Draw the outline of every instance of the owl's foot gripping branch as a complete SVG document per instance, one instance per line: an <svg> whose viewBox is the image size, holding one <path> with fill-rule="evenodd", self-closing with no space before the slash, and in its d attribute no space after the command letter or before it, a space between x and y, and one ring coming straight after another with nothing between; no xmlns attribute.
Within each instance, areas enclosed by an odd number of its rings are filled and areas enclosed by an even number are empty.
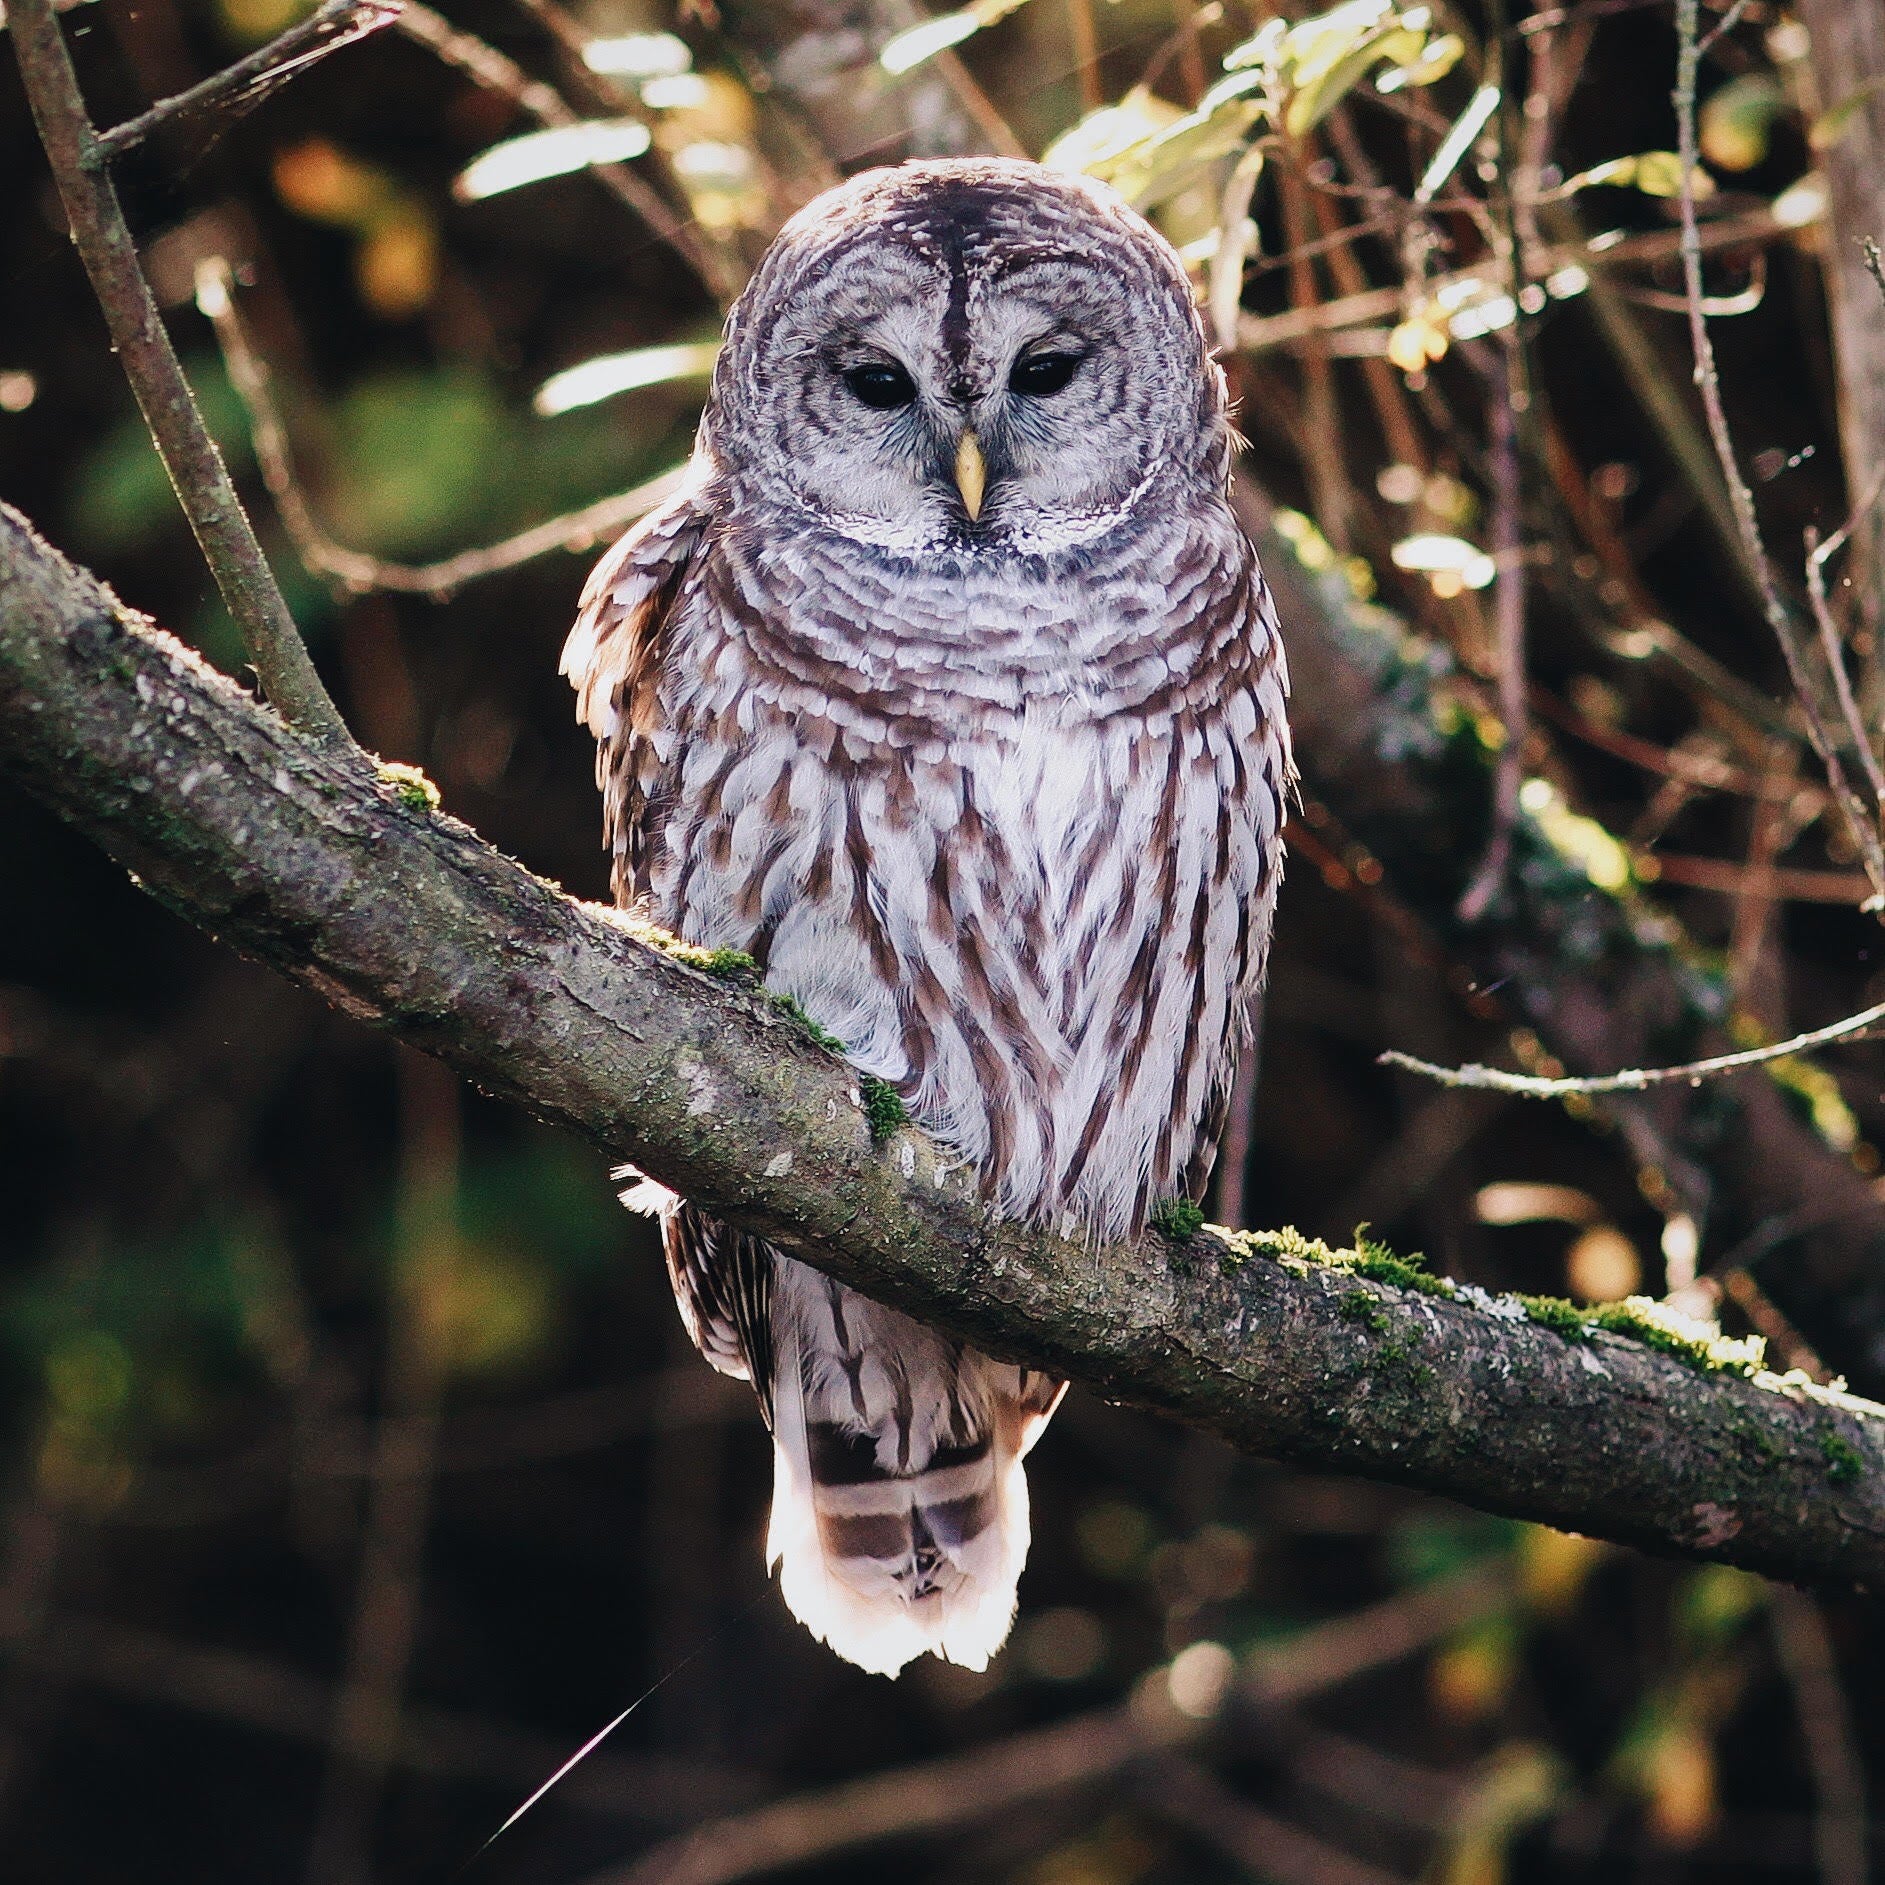
<svg viewBox="0 0 1885 1885"><path fill-rule="evenodd" d="M471 1081L573 1131L839 1279L982 1347L1214 1431L1247 1450L1431 1489L1489 1509L1669 1553L1724 1560L1793 1580L1885 1586L1885 1410L1763 1369L1752 1350L1718 1344L1644 1310L1604 1313L1463 1290L1375 1250L1333 1252L1292 1235L1233 1237L1167 1220L1167 1233L1102 1252L988 1219L963 1169L910 1127L874 1133L856 1077L787 1011L633 935L613 914L567 897L441 814L409 777L375 777L311 744L47 547L17 513L0 509L0 771L93 838L169 908L332 1003L438 1056Z"/></svg>

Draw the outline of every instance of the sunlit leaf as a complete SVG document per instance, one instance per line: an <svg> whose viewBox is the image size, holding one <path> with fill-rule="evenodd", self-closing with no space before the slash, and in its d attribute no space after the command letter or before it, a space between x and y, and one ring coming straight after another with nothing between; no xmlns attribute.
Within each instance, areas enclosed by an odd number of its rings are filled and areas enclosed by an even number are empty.
<svg viewBox="0 0 1885 1885"><path fill-rule="evenodd" d="M1480 1223L1504 1227L1523 1223L1549 1221L1588 1226L1602 1217L1602 1208L1588 1192L1567 1185L1506 1180L1485 1185L1474 1195L1474 1213Z"/></svg>
<svg viewBox="0 0 1885 1885"><path fill-rule="evenodd" d="M1279 64L1290 84L1290 97L1284 113L1284 129L1299 136L1324 119L1402 33L1388 0L1349 0L1348 4L1291 28L1280 49ZM1417 31L1402 43L1409 60L1418 58L1425 37Z"/></svg>
<svg viewBox="0 0 1885 1885"><path fill-rule="evenodd" d="M1421 534L1396 542L1390 550L1391 561L1399 568L1428 574L1445 573L1456 575L1465 587L1477 589L1488 586L1496 573L1496 565L1490 556L1465 539L1441 534Z"/></svg>
<svg viewBox="0 0 1885 1885"><path fill-rule="evenodd" d="M1414 374L1445 357L1450 344L1447 325L1425 305L1412 312L1391 331L1386 348L1388 360L1405 374Z"/></svg>
<svg viewBox="0 0 1885 1885"><path fill-rule="evenodd" d="M1634 186L1645 194L1662 197L1674 197L1682 191L1682 162L1677 152L1659 150L1642 153L1635 159ZM1712 194L1715 185L1698 169L1693 177L1693 194L1700 196Z"/></svg>
<svg viewBox="0 0 1885 1885"><path fill-rule="evenodd" d="M710 375L721 346L717 340L645 348L592 359L554 375L537 390L532 406L539 415L551 416L583 407L630 390L678 380Z"/></svg>
<svg viewBox="0 0 1885 1885"><path fill-rule="evenodd" d="M1393 64L1376 76L1374 83L1378 91L1389 94L1407 87L1423 87L1433 84L1450 73L1465 53L1465 42L1458 35L1447 33L1426 41L1416 56L1404 63Z"/></svg>
<svg viewBox="0 0 1885 1885"><path fill-rule="evenodd" d="M286 207L305 218L342 227L359 228L384 205L394 186L384 170L355 158L325 138L309 138L275 154L271 176L277 195Z"/></svg>
<svg viewBox="0 0 1885 1885"><path fill-rule="evenodd" d="M583 63L594 72L641 81L686 73L692 65L692 55L686 44L673 33L655 32L586 40L583 49Z"/></svg>
<svg viewBox="0 0 1885 1885"><path fill-rule="evenodd" d="M599 164L627 161L646 153L652 141L648 128L635 119L591 121L527 134L498 144L480 155L454 180L453 193L460 201L474 201Z"/></svg>
<svg viewBox="0 0 1885 1885"><path fill-rule="evenodd" d="M1651 1829L1660 1844L1681 1849L1699 1842L1713 1827L1719 1811L1715 1753L1711 1738L1687 1722L1675 1722L1643 1751L1641 1771Z"/></svg>
<svg viewBox="0 0 1885 1885"><path fill-rule="evenodd" d="M1768 156L1774 122L1789 108L1785 92L1772 73L1754 72L1735 78L1714 91L1699 110L1698 131L1701 153L1710 163L1738 173L1755 167Z"/></svg>
<svg viewBox="0 0 1885 1885"><path fill-rule="evenodd" d="M706 78L699 73L686 72L650 78L640 85L640 97L643 104L653 111L699 110L711 100L711 89Z"/></svg>
<svg viewBox="0 0 1885 1885"><path fill-rule="evenodd" d="M1829 201L1828 187L1823 173L1814 171L1801 178L1775 198L1771 206L1771 212L1777 224L1784 228L1803 228L1823 220L1827 212Z"/></svg>
<svg viewBox="0 0 1885 1885"><path fill-rule="evenodd" d="M1519 1588L1529 1605L1553 1617L1567 1616L1575 1607L1593 1572L1616 1550L1605 1541L1530 1524L1521 1536L1518 1557Z"/></svg>
<svg viewBox="0 0 1885 1885"><path fill-rule="evenodd" d="M1227 72L1244 68L1273 65L1284 40L1290 29L1287 20L1277 18L1266 22L1258 33L1226 54L1222 62Z"/></svg>
<svg viewBox="0 0 1885 1885"><path fill-rule="evenodd" d="M1262 80L1258 73L1240 73L1220 82L1200 103L1199 107L1120 155L1107 168L1107 179L1131 201L1143 208L1162 203L1197 180L1203 171L1242 148L1263 107L1259 99L1249 95Z"/></svg>
<svg viewBox="0 0 1885 1885"><path fill-rule="evenodd" d="M1025 0L979 0L970 7L936 17L891 38L879 52L879 65L893 77L909 71L1015 11Z"/></svg>
<svg viewBox="0 0 1885 1885"><path fill-rule="evenodd" d="M1048 167L1109 178L1110 169L1132 151L1187 115L1142 87L1134 87L1115 104L1094 111L1050 144L1041 159Z"/></svg>
<svg viewBox="0 0 1885 1885"><path fill-rule="evenodd" d="M1570 196L1588 188L1604 186L1636 189L1647 195L1664 198L1676 196L1681 192L1681 162L1677 153L1669 151L1650 151L1607 160L1569 178L1551 193L1555 196ZM1693 174L1693 193L1698 199L1712 196L1717 188L1712 178L1698 167Z"/></svg>
<svg viewBox="0 0 1885 1885"><path fill-rule="evenodd" d="M1484 85L1475 94L1438 148L1416 187L1415 201L1423 204L1431 200L1452 174L1499 104L1501 95L1498 87Z"/></svg>

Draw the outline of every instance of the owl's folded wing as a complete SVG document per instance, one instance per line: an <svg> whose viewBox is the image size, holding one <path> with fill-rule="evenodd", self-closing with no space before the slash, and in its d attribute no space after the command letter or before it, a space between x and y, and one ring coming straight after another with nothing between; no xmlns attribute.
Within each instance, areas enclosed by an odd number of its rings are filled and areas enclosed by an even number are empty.
<svg viewBox="0 0 1885 1885"><path fill-rule="evenodd" d="M681 489L627 532L594 569L580 600L577 618L563 649L561 670L577 691L577 714L598 739L597 782L604 798L605 836L612 853L615 899L626 907L641 889L646 837L643 822L649 788L664 759L658 692L670 617L703 546L711 514L705 498L707 460L697 459Z"/></svg>
<svg viewBox="0 0 1885 1885"><path fill-rule="evenodd" d="M775 1261L771 1247L682 1203L664 1219L664 1247L669 1273L685 1325L697 1348L720 1372L751 1380L769 1427L773 1417L774 1363L771 1311Z"/></svg>
<svg viewBox="0 0 1885 1885"><path fill-rule="evenodd" d="M660 660L661 628L710 520L704 500L704 468L697 460L685 482L672 496L633 525L594 568L580 598L577 617L562 651L560 671L578 691L577 715L601 741L616 733L623 697L630 699L651 680Z"/></svg>

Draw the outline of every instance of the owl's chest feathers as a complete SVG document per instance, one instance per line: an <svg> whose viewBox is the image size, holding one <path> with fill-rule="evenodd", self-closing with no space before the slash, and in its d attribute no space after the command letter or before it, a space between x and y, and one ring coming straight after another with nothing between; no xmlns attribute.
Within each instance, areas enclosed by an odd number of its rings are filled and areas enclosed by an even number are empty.
<svg viewBox="0 0 1885 1885"><path fill-rule="evenodd" d="M1183 700L1186 661L1159 657L1164 686L1133 710L1075 676L1060 684L1043 659L1017 676L994 661L938 663L916 690L877 678L852 692L777 658L723 611L722 627L678 650L664 688L671 741L653 797L650 912L691 940L752 951L772 988L794 995L862 1068L899 1084L916 1119L979 1166L999 1207L1114 1234L1137 1226L1150 1199L1182 1189L1228 1064L1269 923L1280 767L1262 764L1262 664L1238 675L1203 714Z"/></svg>

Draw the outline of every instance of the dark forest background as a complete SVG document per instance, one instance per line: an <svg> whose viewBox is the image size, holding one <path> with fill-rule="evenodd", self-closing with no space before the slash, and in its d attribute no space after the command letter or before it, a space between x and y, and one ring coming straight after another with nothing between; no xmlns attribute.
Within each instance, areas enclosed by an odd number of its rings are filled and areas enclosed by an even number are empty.
<svg viewBox="0 0 1885 1885"><path fill-rule="evenodd" d="M769 1448L748 1396L693 1356L646 1229L617 1208L603 1164L187 929L28 800L0 788L0 1854L17 1881L735 1879L795 1857L802 1879L1127 1885L1256 1877L1297 1885L1523 1880L1862 1881L1879 1846L1862 1815L1885 1752L1878 1612L1495 1520L1407 1492L1282 1470L1075 1392L1032 1462L1035 1541L1012 1645L985 1676L923 1662L893 1686L839 1664L790 1622L762 1573ZM1250 461L1303 561L1416 633L1482 749L1443 808L1463 881L1488 840L1501 658L1484 546L1515 461L1529 631L1526 811L1599 892L1662 925L1732 1041L1778 1038L1880 1000L1878 926L1707 477L1671 233L1676 40L1668 6L1585 0L1560 10L1414 21L1317 123L1280 130L1221 118L1134 187L1203 271L1241 153L1266 134L1234 374ZM654 146L631 170L682 233L669 242L591 174L465 201L453 179L529 122L514 99L390 29L259 97L176 118L117 167L151 275L320 665L365 744L427 771L450 812L579 894L606 895L590 754L555 663L590 556L559 551L434 598L310 573L268 499L195 279L205 257L227 256L320 524L352 551L423 564L651 479L684 456L702 382L675 376L545 417L531 403L550 375L603 355L704 339L776 223L838 171L936 150L1045 147L1106 105L1155 130L1191 110L1270 9L1164 0L985 2L975 30L892 79L876 55L924 16L891 4L454 0L452 18L585 115L645 122ZM1347 1239L1357 1226L1465 1281L1593 1299L1673 1292L1797 1367L1885 1390L1885 1287L1803 1208L1726 1228L1611 1110L1448 1093L1375 1064L1382 1048L1546 1066L1523 1010L1412 864L1369 849L1322 800L1311 749L1260 1047L1215 1205L1225 1218ZM1741 220L1707 263L1727 411L1785 582L1849 510L1815 171L1856 107L1816 93L1799 23L1767 4L1743 8L1702 66L1706 225ZM137 606L231 667L242 657L111 358L11 69L0 56L0 492ZM1568 279L1475 329L1409 289L1367 320L1317 323L1327 303L1409 279L1410 192L1489 67L1545 105L1543 244L1618 230L1643 258L1616 273L1621 328ZM101 125L182 89L295 21L300 0L96 0L64 20ZM1885 1105L1875 1046L1782 1064L1774 1090L1873 1209ZM1483 256L1511 215L1511 144L1441 185L1436 279ZM1089 1755L1124 1720L1189 1738L1048 1786L1042 1726ZM1860 556L1834 603L1875 721L1877 567ZM607 1745L486 1853L478 1845L577 1744L647 1690ZM639 72L592 72L576 49L656 33ZM1268 1701L1227 1674L1278 1669L1294 1645L1297 1688ZM1618 1029L1618 1057L1687 1051L1686 1035ZM1517 385L1532 395L1511 462L1492 414ZM1456 58L1428 84L1378 91L1386 66ZM982 1762L926 1788L920 1764L972 1751ZM1413 1627L1439 1589L1458 1591L1443 1628Z"/></svg>

